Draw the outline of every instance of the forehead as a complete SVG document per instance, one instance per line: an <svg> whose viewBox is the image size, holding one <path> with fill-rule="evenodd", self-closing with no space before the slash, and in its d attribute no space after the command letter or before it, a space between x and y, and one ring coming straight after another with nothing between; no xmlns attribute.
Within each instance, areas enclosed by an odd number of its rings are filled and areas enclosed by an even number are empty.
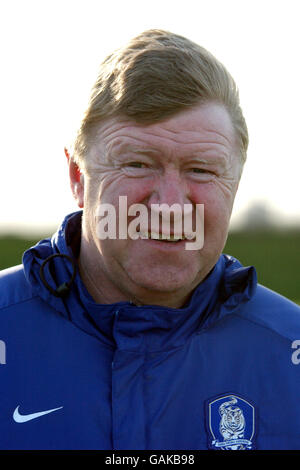
<svg viewBox="0 0 300 470"><path fill-rule="evenodd" d="M201 105L181 112L161 122L146 125L135 122L125 118L112 118L102 123L97 132L95 142L95 147L110 152L118 152L118 150L130 149L156 151L162 152L185 151L190 152L199 149L200 147L209 149L222 151L226 150L231 152L235 146L235 135L229 114L223 105L212 103Z"/></svg>

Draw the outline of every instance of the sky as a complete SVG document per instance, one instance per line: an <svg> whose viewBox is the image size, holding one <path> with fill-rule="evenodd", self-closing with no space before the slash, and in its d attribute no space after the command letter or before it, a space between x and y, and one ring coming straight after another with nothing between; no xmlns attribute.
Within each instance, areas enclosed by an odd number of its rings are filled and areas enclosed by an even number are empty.
<svg viewBox="0 0 300 470"><path fill-rule="evenodd" d="M76 0L1 0L0 8L1 71L0 80L1 173L0 196L0 232L47 232L58 226L66 214L78 210L69 188L67 165L63 147L68 144L85 106L100 63L105 56L142 31L152 28L165 29L185 36L209 50L224 64L236 81L239 89L241 104L247 122L250 138L248 156L232 216L232 225L241 222L251 204L266 204L281 224L292 221L300 221L300 156L299 133L300 81L299 48L300 40L298 0L186 0L116 1Z"/></svg>

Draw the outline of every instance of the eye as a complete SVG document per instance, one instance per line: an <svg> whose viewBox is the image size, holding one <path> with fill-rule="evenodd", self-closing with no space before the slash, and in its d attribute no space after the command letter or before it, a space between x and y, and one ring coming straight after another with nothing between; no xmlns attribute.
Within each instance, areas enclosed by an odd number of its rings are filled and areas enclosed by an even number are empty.
<svg viewBox="0 0 300 470"><path fill-rule="evenodd" d="M128 166L132 168L145 168L146 166L143 162L135 161L131 162L126 163L126 166Z"/></svg>
<svg viewBox="0 0 300 470"><path fill-rule="evenodd" d="M215 175L216 174L212 171L205 168L195 167L190 167L188 170L188 172L191 178L192 178L196 181L203 182L210 181Z"/></svg>
<svg viewBox="0 0 300 470"><path fill-rule="evenodd" d="M149 176L150 173L151 175L151 166L148 164L141 161L137 161L133 160L134 161L128 161L123 163L121 167L123 172L129 177L144 177Z"/></svg>
<svg viewBox="0 0 300 470"><path fill-rule="evenodd" d="M209 176L214 174L214 172L207 169L194 167L193 169L192 167L190 171L194 174L200 174L207 175Z"/></svg>

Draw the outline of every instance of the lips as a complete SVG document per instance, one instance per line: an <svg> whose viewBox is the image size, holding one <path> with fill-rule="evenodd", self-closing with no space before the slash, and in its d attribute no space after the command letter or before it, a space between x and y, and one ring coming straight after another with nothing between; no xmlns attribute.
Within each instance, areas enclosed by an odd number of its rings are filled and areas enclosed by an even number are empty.
<svg viewBox="0 0 300 470"><path fill-rule="evenodd" d="M166 233L151 231L152 232L146 231L140 231L140 238L144 239L148 239L167 242L179 242L185 240L191 240L194 238L194 234L178 234Z"/></svg>

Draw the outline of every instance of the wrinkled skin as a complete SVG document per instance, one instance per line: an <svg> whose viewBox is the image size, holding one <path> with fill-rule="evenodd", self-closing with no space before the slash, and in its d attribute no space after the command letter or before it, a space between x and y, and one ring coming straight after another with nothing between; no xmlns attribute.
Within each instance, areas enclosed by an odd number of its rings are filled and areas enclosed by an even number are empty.
<svg viewBox="0 0 300 470"><path fill-rule="evenodd" d="M100 303L111 303L124 300L130 300L137 304L163 305L180 308L188 298L193 290L211 271L218 259L225 245L232 208L242 169L234 131L227 110L219 104L210 103L189 109L159 123L144 125L125 119L112 118L101 124L85 161L80 180L75 177L74 163L70 163L71 186L78 205L84 209L80 258L80 269L83 280L94 299ZM119 196L127 196L128 206L135 203L145 204L148 208L155 203L177 204L204 204L204 245L202 249L187 251L182 242L176 246L170 242L159 242L145 239L99 240L96 229L97 221L95 215L100 202L113 204L117 210Z"/></svg>

